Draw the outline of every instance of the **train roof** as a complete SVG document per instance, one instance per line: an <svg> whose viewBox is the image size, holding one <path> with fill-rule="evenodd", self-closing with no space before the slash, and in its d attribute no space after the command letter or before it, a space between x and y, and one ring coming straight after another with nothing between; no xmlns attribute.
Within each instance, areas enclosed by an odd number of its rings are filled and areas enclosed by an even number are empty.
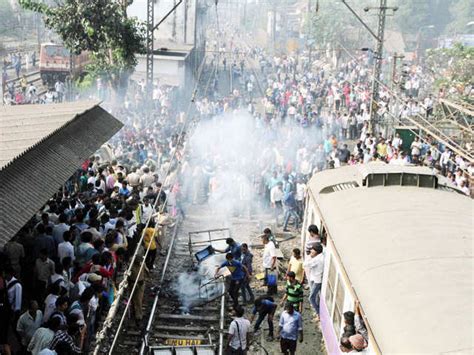
<svg viewBox="0 0 474 355"><path fill-rule="evenodd" d="M432 174L429 169L413 167L399 167L369 164L365 166L349 166L322 172L314 175L309 184L310 193L315 198L343 266L362 306L378 346L383 353L472 353L473 346L473 228L473 202L469 197L453 192L413 186L386 186L364 187L360 183L367 174L388 171L392 173L405 172L416 174ZM349 186L328 193L324 188L356 180L360 187Z"/></svg>

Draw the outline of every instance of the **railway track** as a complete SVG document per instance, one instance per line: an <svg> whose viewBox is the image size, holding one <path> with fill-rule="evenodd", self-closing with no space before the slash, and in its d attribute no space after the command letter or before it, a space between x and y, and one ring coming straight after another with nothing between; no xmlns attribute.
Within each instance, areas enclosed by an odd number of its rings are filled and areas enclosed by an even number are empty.
<svg viewBox="0 0 474 355"><path fill-rule="evenodd" d="M145 307L144 313L147 319L146 328L139 329L131 320L125 326L113 351L114 354L184 354L207 355L223 354L223 333L228 325L224 282L220 278L206 285L208 279L202 272L206 269L198 266L194 253L203 247L209 240L211 234L204 233L195 233L196 228L202 228L201 217L195 218L198 207L194 207L186 219L173 228L168 229L167 244L168 255L157 257L156 268L146 286L144 303ZM223 247L224 239L229 235L228 228L212 232L213 245L217 247ZM214 265L210 265L206 270L214 272Z"/></svg>
<svg viewBox="0 0 474 355"><path fill-rule="evenodd" d="M43 84L40 73L39 71L35 71L24 75L26 77L28 84L33 83L35 86L37 90L37 96L39 96L43 95L47 92L48 88L48 87ZM15 90L21 90L20 81L23 76L23 75L19 78L11 79L6 81L6 85L8 86L12 84L14 85Z"/></svg>
<svg viewBox="0 0 474 355"><path fill-rule="evenodd" d="M185 219L177 222L176 227L168 229L165 246L168 255L158 257L150 279L146 285L144 304L145 323L137 327L129 316L118 336L112 354L171 354L222 355L224 351L224 332L228 327L230 320L230 309L226 304L225 287L224 278L214 279L215 266L223 261L224 256L215 260L210 259L211 264L204 267L198 263L194 254L212 242L214 248L225 249L225 238L230 237L230 231L221 225L217 225L212 211L203 211L204 206L190 206ZM233 82L231 67L233 59L230 53L228 67L224 71L218 60L211 70L205 72L200 80L205 89L202 91L206 97L210 84L215 76L225 81L218 83L218 92L225 97L230 93L233 87L241 87L240 83ZM110 341L115 336L118 330L115 324L108 337ZM102 353L111 353L107 348L102 349ZM249 62L249 67L254 67L255 63Z"/></svg>

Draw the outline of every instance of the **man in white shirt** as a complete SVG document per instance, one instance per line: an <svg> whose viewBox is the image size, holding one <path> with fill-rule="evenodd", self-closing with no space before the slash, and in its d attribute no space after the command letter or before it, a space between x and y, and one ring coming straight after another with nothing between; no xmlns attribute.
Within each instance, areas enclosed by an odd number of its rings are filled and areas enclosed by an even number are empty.
<svg viewBox="0 0 474 355"><path fill-rule="evenodd" d="M281 214L283 210L283 206L282 202L284 194L283 191L282 186L283 188L283 184L282 182L278 182L270 191L270 199L271 205L274 210L274 214L277 226L278 224L278 218L280 214Z"/></svg>
<svg viewBox="0 0 474 355"><path fill-rule="evenodd" d="M244 307L239 306L235 309L236 317L230 324L229 329L228 346L229 354L241 354L246 355L249 343L250 323L251 322L244 317Z"/></svg>
<svg viewBox="0 0 474 355"><path fill-rule="evenodd" d="M392 144L395 149L396 149L400 148L403 142L401 138L400 137L399 133L396 133L395 136L395 138L393 138Z"/></svg>
<svg viewBox="0 0 474 355"><path fill-rule="evenodd" d="M321 289L324 267L324 261L323 248L321 244L318 244L312 247L309 257L306 257L304 263L304 267L307 272L308 279L310 288L309 300L316 314L315 318L319 321L319 306L320 302L319 298Z"/></svg>
<svg viewBox="0 0 474 355"><path fill-rule="evenodd" d="M75 259L74 247L70 241L72 237L70 231L67 231L63 233L63 237L64 241L58 245L58 257L61 263L65 257L71 257L71 261L72 263Z"/></svg>
<svg viewBox="0 0 474 355"><path fill-rule="evenodd" d="M295 198L297 203L298 211L298 213L301 219L303 219L304 205L304 200L306 196L306 185L303 179L302 178L298 178L296 186L296 194Z"/></svg>
<svg viewBox="0 0 474 355"><path fill-rule="evenodd" d="M22 286L20 282L14 276L14 269L10 266L8 266L5 271L6 285L8 295L8 299L11 307L11 311L13 312L15 317L14 320L15 325L20 316L21 309L22 303Z"/></svg>
<svg viewBox="0 0 474 355"><path fill-rule="evenodd" d="M151 186L155 180L155 178L153 174L150 171L149 167L144 167L143 170L143 174L140 178L140 181L139 181L145 191L149 186Z"/></svg>
<svg viewBox="0 0 474 355"><path fill-rule="evenodd" d="M43 314L39 309L37 301L30 301L30 305L28 310L22 314L17 323L16 329L21 338L22 345L26 348L28 345L37 329L39 329L42 323Z"/></svg>
<svg viewBox="0 0 474 355"><path fill-rule="evenodd" d="M268 286L268 294L272 294L277 292L277 286L272 284L268 285L268 276L269 271L274 271L277 267L277 256L276 247L274 242L270 241L269 236L265 233L262 237L262 241L264 245L264 249L262 258L263 266L265 273L264 285Z"/></svg>
<svg viewBox="0 0 474 355"><path fill-rule="evenodd" d="M70 230L70 225L66 224L67 220L67 218L66 214L62 213L59 216L59 224L56 224L53 228L53 237L56 245L58 245L64 241L63 236L64 232Z"/></svg>

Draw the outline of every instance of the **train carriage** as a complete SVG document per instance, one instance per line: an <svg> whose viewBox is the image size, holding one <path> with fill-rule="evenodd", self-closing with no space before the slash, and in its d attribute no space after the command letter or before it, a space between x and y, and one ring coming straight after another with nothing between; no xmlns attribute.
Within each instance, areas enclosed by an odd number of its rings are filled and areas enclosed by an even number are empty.
<svg viewBox="0 0 474 355"><path fill-rule="evenodd" d="M41 77L44 84L54 85L57 80L64 82L67 77L71 76L75 77L84 73L87 65L91 63L89 53L85 51L78 55L71 55L68 49L61 44L49 43L42 43L40 49L39 68Z"/></svg>
<svg viewBox="0 0 474 355"><path fill-rule="evenodd" d="M339 343L344 327L343 312L354 311L355 300L360 302L362 315L368 330L369 338L366 353L409 354L432 353L473 353L473 256L473 201L454 187L450 187L444 177L436 175L428 168L409 166L393 166L380 163L371 163L366 165L341 167L315 174L309 183L302 240L303 246L307 236L307 227L311 224L317 225L326 237L325 266L321 296L321 325L328 354L340 354Z"/></svg>

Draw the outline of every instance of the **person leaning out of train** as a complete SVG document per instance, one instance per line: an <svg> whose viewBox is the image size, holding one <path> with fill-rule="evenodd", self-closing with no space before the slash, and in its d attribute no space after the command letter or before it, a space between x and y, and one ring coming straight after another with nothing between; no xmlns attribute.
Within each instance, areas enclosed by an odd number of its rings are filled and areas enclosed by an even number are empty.
<svg viewBox="0 0 474 355"><path fill-rule="evenodd" d="M363 336L359 334L356 334L351 336L343 335L340 342L340 350L345 353L356 353L363 352L366 347L367 349L367 343Z"/></svg>
<svg viewBox="0 0 474 355"><path fill-rule="evenodd" d="M315 320L319 320L319 308L320 300L319 300L322 282L323 273L324 267L324 259L323 248L321 244L317 244L312 247L309 257L306 258L304 262L304 266L307 271L308 281L309 281L310 291L309 300L315 312Z"/></svg>
<svg viewBox="0 0 474 355"><path fill-rule="evenodd" d="M309 235L307 238L305 245L305 249L306 255L310 255L312 247L316 245L321 243L321 238L320 236L318 227L313 224L308 227L308 231Z"/></svg>

